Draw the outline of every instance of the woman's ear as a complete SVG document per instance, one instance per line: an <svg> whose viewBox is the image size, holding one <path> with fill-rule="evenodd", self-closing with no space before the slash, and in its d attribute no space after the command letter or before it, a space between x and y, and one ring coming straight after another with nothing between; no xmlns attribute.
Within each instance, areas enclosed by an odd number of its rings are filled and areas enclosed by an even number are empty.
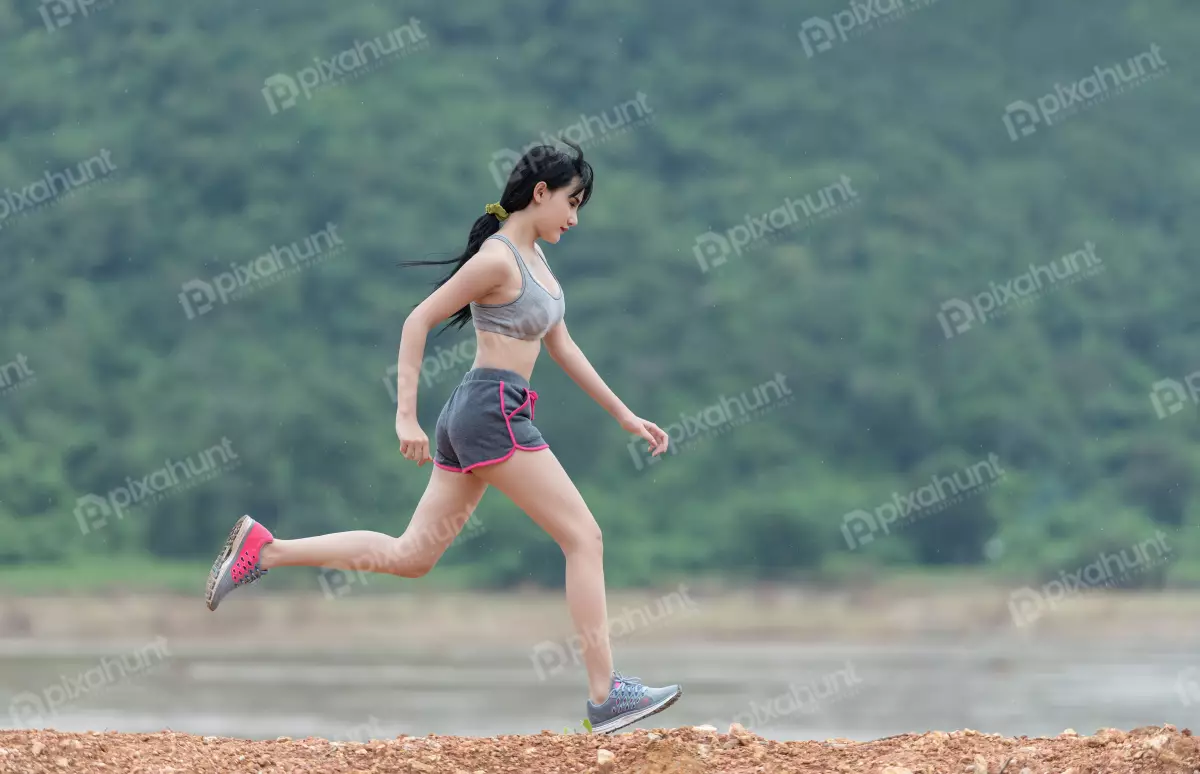
<svg viewBox="0 0 1200 774"><path fill-rule="evenodd" d="M535 186L533 190L533 201L538 202L544 201L544 200L548 195L548 184L544 181L539 181Z"/></svg>

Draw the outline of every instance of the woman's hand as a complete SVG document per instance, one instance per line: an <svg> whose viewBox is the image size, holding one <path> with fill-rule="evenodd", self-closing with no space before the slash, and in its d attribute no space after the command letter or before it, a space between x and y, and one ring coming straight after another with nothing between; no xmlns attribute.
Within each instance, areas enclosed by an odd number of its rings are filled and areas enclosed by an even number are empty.
<svg viewBox="0 0 1200 774"><path fill-rule="evenodd" d="M403 456L409 460L417 461L419 468L427 461L433 461L429 454L429 440L414 417L397 415L395 427L400 444L400 450Z"/></svg>
<svg viewBox="0 0 1200 774"><path fill-rule="evenodd" d="M652 422L641 418L630 412L618 419L620 426L628 432L643 437L649 444L648 450L652 456L658 456L668 448L669 435Z"/></svg>

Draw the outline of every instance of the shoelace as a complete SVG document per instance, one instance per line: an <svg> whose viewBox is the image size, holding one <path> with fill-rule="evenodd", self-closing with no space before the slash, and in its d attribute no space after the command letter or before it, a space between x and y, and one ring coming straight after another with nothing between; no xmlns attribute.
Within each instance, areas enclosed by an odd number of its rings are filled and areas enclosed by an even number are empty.
<svg viewBox="0 0 1200 774"><path fill-rule="evenodd" d="M251 569L243 579L235 584L235 585L239 586L254 582L270 571L267 569L263 569L256 563L253 569Z"/></svg>
<svg viewBox="0 0 1200 774"><path fill-rule="evenodd" d="M637 677L624 677L618 672L614 672L615 678L621 685L611 693L616 699L615 707L618 712L634 708L647 690Z"/></svg>
<svg viewBox="0 0 1200 774"><path fill-rule="evenodd" d="M270 571L261 567L260 562L256 561L254 565L246 573L241 579L235 582L235 587L242 586L257 580ZM245 560L239 560L239 564L246 564Z"/></svg>

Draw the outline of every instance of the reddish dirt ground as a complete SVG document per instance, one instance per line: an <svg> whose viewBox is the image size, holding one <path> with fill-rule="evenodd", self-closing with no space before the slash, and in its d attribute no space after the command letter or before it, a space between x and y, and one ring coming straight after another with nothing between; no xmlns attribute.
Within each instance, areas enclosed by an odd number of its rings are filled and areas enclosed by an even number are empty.
<svg viewBox="0 0 1200 774"><path fill-rule="evenodd" d="M905 735L869 742L832 739L824 742L775 742L731 726L730 733L718 733L706 727L644 730L610 736L543 732L539 735L486 738L442 737L405 737L361 743L338 743L315 738L256 741L172 733L138 734L110 732L0 731L0 772L103 772L107 774L229 774L245 772L380 772L436 774L697 774L704 772L740 774L1190 774L1200 771L1200 746L1189 730L1166 725L1123 731L1106 728L1089 737L1067 732L1055 738L1007 738L969 730Z"/></svg>

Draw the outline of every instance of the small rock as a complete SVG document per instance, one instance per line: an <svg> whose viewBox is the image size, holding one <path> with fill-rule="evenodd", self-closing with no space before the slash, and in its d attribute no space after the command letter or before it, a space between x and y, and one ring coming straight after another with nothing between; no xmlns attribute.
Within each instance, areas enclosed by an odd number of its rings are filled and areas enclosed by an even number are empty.
<svg viewBox="0 0 1200 774"><path fill-rule="evenodd" d="M1077 732L1073 728L1068 728L1061 733L1060 736L1078 736Z"/></svg>
<svg viewBox="0 0 1200 774"><path fill-rule="evenodd" d="M409 761L409 766L416 771L421 772L433 772L435 771L434 767L419 761Z"/></svg>
<svg viewBox="0 0 1200 774"><path fill-rule="evenodd" d="M82 749L83 745L78 739L70 739L70 747L73 749Z"/></svg>
<svg viewBox="0 0 1200 774"><path fill-rule="evenodd" d="M704 725L694 726L693 730L704 733L716 733L717 731L716 727L706 724Z"/></svg>
<svg viewBox="0 0 1200 774"><path fill-rule="evenodd" d="M988 765L986 760L980 755L976 755L974 758L974 762L975 774L988 774Z"/></svg>
<svg viewBox="0 0 1200 774"><path fill-rule="evenodd" d="M277 742L288 742L292 741L291 737L285 736L281 736L276 739Z"/></svg>
<svg viewBox="0 0 1200 774"><path fill-rule="evenodd" d="M744 727L741 723L733 722L729 727L728 734L739 734L746 733L746 729Z"/></svg>
<svg viewBox="0 0 1200 774"><path fill-rule="evenodd" d="M1146 745L1155 749L1160 749L1169 742L1170 738L1167 734L1162 734L1145 741Z"/></svg>
<svg viewBox="0 0 1200 774"><path fill-rule="evenodd" d="M69 761L63 757L58 757L55 761L57 767L65 769L69 767Z"/></svg>
<svg viewBox="0 0 1200 774"><path fill-rule="evenodd" d="M896 766L889 766L883 769L882 774L913 774L913 772L908 768Z"/></svg>
<svg viewBox="0 0 1200 774"><path fill-rule="evenodd" d="M41 754L46 747L39 741L34 741L31 747L31 751L34 756L37 756Z"/></svg>
<svg viewBox="0 0 1200 774"><path fill-rule="evenodd" d="M763 759L766 755L766 751L765 747L759 745L755 745L753 749L753 757L755 760L759 760Z"/></svg>
<svg viewBox="0 0 1200 774"><path fill-rule="evenodd" d="M660 740L664 737L656 733L649 733L647 737L648 741L652 741L651 742Z"/></svg>
<svg viewBox="0 0 1200 774"><path fill-rule="evenodd" d="M709 745L705 744L698 744L698 753L701 758L707 758L710 750Z"/></svg>
<svg viewBox="0 0 1200 774"><path fill-rule="evenodd" d="M741 742L736 738L730 738L721 745L723 749L732 749L740 746Z"/></svg>
<svg viewBox="0 0 1200 774"><path fill-rule="evenodd" d="M597 762L602 771L609 771L613 767L615 759L614 753L609 750L601 747L597 752Z"/></svg>

